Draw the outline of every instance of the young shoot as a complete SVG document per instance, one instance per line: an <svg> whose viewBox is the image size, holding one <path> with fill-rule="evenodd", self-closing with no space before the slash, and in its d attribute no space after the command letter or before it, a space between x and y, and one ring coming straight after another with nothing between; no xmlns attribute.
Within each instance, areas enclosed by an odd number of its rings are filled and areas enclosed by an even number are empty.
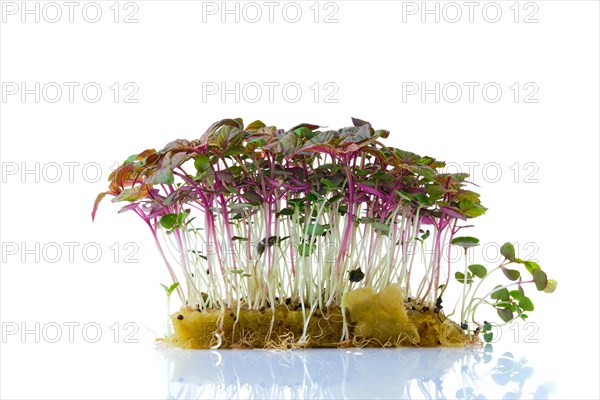
<svg viewBox="0 0 600 400"><path fill-rule="evenodd" d="M166 293L167 299L167 331L169 335L171 334L170 313L170 299L171 295L175 289L179 286L179 282L176 282L169 286L167 286L163 284L159 284L162 286Z"/></svg>

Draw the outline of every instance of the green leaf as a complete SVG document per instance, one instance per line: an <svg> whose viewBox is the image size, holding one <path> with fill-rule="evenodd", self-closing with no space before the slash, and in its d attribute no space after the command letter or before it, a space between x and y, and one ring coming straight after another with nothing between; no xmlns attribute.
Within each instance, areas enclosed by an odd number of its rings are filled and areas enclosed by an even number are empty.
<svg viewBox="0 0 600 400"><path fill-rule="evenodd" d="M510 309L506 308L499 308L498 307L497 312L499 316L504 322L508 322L512 320L513 318L513 313Z"/></svg>
<svg viewBox="0 0 600 400"><path fill-rule="evenodd" d="M517 270L510 269L503 267L502 266L502 271L507 278L512 281L517 281L520 277L520 272Z"/></svg>
<svg viewBox="0 0 600 400"><path fill-rule="evenodd" d="M510 296L509 297L509 292L506 288L502 288L493 292L490 296L492 299L499 300L509 300ZM495 287L499 289L500 286Z"/></svg>
<svg viewBox="0 0 600 400"><path fill-rule="evenodd" d="M228 272L233 273L240 274L240 275L244 273L243 269L232 269Z"/></svg>
<svg viewBox="0 0 600 400"><path fill-rule="evenodd" d="M203 154L199 154L196 158L194 162L194 165L199 174L205 173L210 167L210 162L207 156Z"/></svg>
<svg viewBox="0 0 600 400"><path fill-rule="evenodd" d="M248 140L247 144L246 145L246 149L250 152L252 152L259 148L263 147L266 143L264 139L254 139Z"/></svg>
<svg viewBox="0 0 600 400"><path fill-rule="evenodd" d="M262 128L266 126L262 121L258 120L256 120L249 124L246 128L246 130L256 130Z"/></svg>
<svg viewBox="0 0 600 400"><path fill-rule="evenodd" d="M509 292L509 293L511 297L518 301L519 300L523 297L523 294L518 290L513 290Z"/></svg>
<svg viewBox="0 0 600 400"><path fill-rule="evenodd" d="M176 282L171 285L172 286L167 287L166 285L162 284L160 284L165 290L166 293L169 298L170 296L175 289L179 286L179 282Z"/></svg>
<svg viewBox="0 0 600 400"><path fill-rule="evenodd" d="M546 287L544 290L545 293L553 293L555 290L557 286L557 281L553 279L549 279Z"/></svg>
<svg viewBox="0 0 600 400"><path fill-rule="evenodd" d="M414 199L414 197L408 193L400 190L397 190L396 193L403 199L409 201L413 201Z"/></svg>
<svg viewBox="0 0 600 400"><path fill-rule="evenodd" d="M477 217L483 215L487 210L487 208L478 203L474 202L470 200L461 200L459 204L459 208L464 215L471 218Z"/></svg>
<svg viewBox="0 0 600 400"><path fill-rule="evenodd" d="M384 235L390 234L389 233L390 231L390 227L378 221L373 221L375 222L372 222L373 227L375 230L376 231Z"/></svg>
<svg viewBox="0 0 600 400"><path fill-rule="evenodd" d="M141 188L140 186L136 186L134 187L122 190L119 194L112 199L112 202L127 201L133 202L141 198ZM99 197L103 194L100 194L99 196ZM96 201L98 202L98 198ZM107 193L109 192L104 192Z"/></svg>
<svg viewBox="0 0 600 400"><path fill-rule="evenodd" d="M235 203L228 205L228 206L232 212L239 211L246 208L250 208L254 206L252 204L242 203Z"/></svg>
<svg viewBox="0 0 600 400"><path fill-rule="evenodd" d="M338 186L336 183L326 178L323 178L319 181L328 188L334 188Z"/></svg>
<svg viewBox="0 0 600 400"><path fill-rule="evenodd" d="M177 214L177 224L182 226L183 225L184 225L185 220L189 214L190 212L189 208L188 210L185 210Z"/></svg>
<svg viewBox="0 0 600 400"><path fill-rule="evenodd" d="M484 333L483 337L486 342L489 343L492 341L493 337L493 333L491 332L486 332L488 333Z"/></svg>
<svg viewBox="0 0 600 400"><path fill-rule="evenodd" d="M163 227L167 229L171 229L175 224L177 221L178 215L173 213L172 213L164 215L160 220L160 223Z"/></svg>
<svg viewBox="0 0 600 400"><path fill-rule="evenodd" d="M427 192L429 196L429 198L433 201L437 201L441 199L447 192L447 190L440 185L438 184L432 184L427 187Z"/></svg>
<svg viewBox="0 0 600 400"><path fill-rule="evenodd" d="M329 204L333 204L337 202L341 199L343 198L343 196L339 194L337 194L328 199L327 202Z"/></svg>
<svg viewBox="0 0 600 400"><path fill-rule="evenodd" d="M254 205L258 205L262 204L263 198L257 193L253 191L247 191L241 195L244 199L248 201L248 203Z"/></svg>
<svg viewBox="0 0 600 400"><path fill-rule="evenodd" d="M294 214L294 210L291 208L285 208L281 210L277 212L276 211L276 215L281 215L290 216Z"/></svg>
<svg viewBox="0 0 600 400"><path fill-rule="evenodd" d="M493 328L492 327L491 323L487 322L486 322L483 327L483 328L485 331L489 331Z"/></svg>
<svg viewBox="0 0 600 400"><path fill-rule="evenodd" d="M479 239L478 239L474 237L464 236L466 237L457 237L452 240L452 244L460 246L466 249L472 247L478 246L479 244Z"/></svg>
<svg viewBox="0 0 600 400"><path fill-rule="evenodd" d="M174 183L174 178L173 171L169 169L165 168L161 168L152 173L146 180L146 184L165 184L170 185Z"/></svg>
<svg viewBox="0 0 600 400"><path fill-rule="evenodd" d="M123 163L124 165L129 164L135 161L138 156L138 154L136 154L129 156Z"/></svg>
<svg viewBox="0 0 600 400"><path fill-rule="evenodd" d="M329 226L327 226L319 224L308 224L303 230L303 232L307 232L310 235L314 235L318 236L324 234L327 228L328 230Z"/></svg>
<svg viewBox="0 0 600 400"><path fill-rule="evenodd" d="M535 269L533 272L533 277L536 287L537 291L541 291L545 290L548 284L548 281L546 273L540 269Z"/></svg>
<svg viewBox="0 0 600 400"><path fill-rule="evenodd" d="M166 199L165 197L164 204L164 205L169 206L171 205L175 197L178 193L179 192L175 191L170 194Z"/></svg>
<svg viewBox="0 0 600 400"><path fill-rule="evenodd" d="M419 203L419 204L427 206L431 205L431 203L428 197L425 195L421 193L416 193L414 196L414 197Z"/></svg>
<svg viewBox="0 0 600 400"><path fill-rule="evenodd" d="M455 274L455 278L461 283L465 284L465 275L461 272L456 272ZM466 284L472 284L473 280L472 281L472 276L469 274L467 274L466 280Z"/></svg>
<svg viewBox="0 0 600 400"><path fill-rule="evenodd" d="M508 242L507 242L501 247L500 251L503 256L510 261L515 261L515 249L513 244Z"/></svg>
<svg viewBox="0 0 600 400"><path fill-rule="evenodd" d="M168 291L168 295L169 295L179 286L179 282L177 282L173 283L169 288Z"/></svg>
<svg viewBox="0 0 600 400"><path fill-rule="evenodd" d="M228 148L222 155L223 157L227 157L235 155L244 154L246 153L246 149L244 146L240 145L236 145Z"/></svg>
<svg viewBox="0 0 600 400"><path fill-rule="evenodd" d="M352 282L359 282L363 279L365 275L362 271L361 268L356 268L358 269L351 270L349 273L349 280Z"/></svg>
<svg viewBox="0 0 600 400"><path fill-rule="evenodd" d="M480 278L484 278L487 274L487 270L483 265L477 264L473 264L468 267L468 268L473 274L474 275Z"/></svg>
<svg viewBox="0 0 600 400"><path fill-rule="evenodd" d="M298 251L300 255L305 257L309 256L313 253L316 248L316 245L314 244L311 245L307 244L300 244L298 247Z"/></svg>
<svg viewBox="0 0 600 400"><path fill-rule="evenodd" d="M534 306L531 300L527 296L523 296L519 301L519 303L518 303L520 308L525 311L532 311L534 310Z"/></svg>
<svg viewBox="0 0 600 400"><path fill-rule="evenodd" d="M525 266L529 273L533 274L533 271L541 268L540 265L535 262L528 260L527 260L523 262Z"/></svg>

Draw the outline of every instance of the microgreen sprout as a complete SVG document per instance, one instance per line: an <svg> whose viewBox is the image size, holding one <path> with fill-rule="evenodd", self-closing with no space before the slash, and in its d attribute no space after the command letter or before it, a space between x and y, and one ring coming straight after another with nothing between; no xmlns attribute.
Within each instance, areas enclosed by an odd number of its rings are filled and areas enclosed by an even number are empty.
<svg viewBox="0 0 600 400"><path fill-rule="evenodd" d="M163 285L165 284L159 284L162 286L166 293L167 299L167 328L168 334L171 334L170 325L170 316L169 318L170 312L170 297L173 291L179 286L179 282L176 282L169 286Z"/></svg>
<svg viewBox="0 0 600 400"><path fill-rule="evenodd" d="M305 123L285 130L256 121L244 127L242 119L225 119L212 124L200 138L192 140L176 139L160 150L148 149L127 158L109 177L109 190L98 195L91 214L94 219L100 201L109 194L114 202L128 202L119 212L130 211L138 215L148 227L173 283L165 288L168 299L176 291L181 303L200 310L271 310L274 317L276 305L297 305L303 312L306 327L314 310L342 306L343 295L354 289L369 287L379 292L391 284L400 283L406 295L423 306L441 312L441 299L449 284L454 267L442 257L452 243L466 250L479 242L473 237L454 237L466 222L485 213L479 194L468 189L467 173L442 173L445 162L382 144L390 131L374 129L368 122L353 118L353 126L336 130L321 130L319 126ZM490 272L480 264L466 265L453 275L462 286L461 325L473 318L480 304L488 304L496 308L501 319L506 322L533 310L531 300L524 295L523 284L532 283L539 290L552 291L556 286L535 262L516 259L513 248L506 244L501 250L505 260ZM482 297L478 295L482 282L499 268L511 282L496 287ZM522 264L533 277L526 281L518 270L507 268L511 264ZM345 328L340 340L348 339L349 330ZM419 247L423 257L414 257Z"/></svg>
<svg viewBox="0 0 600 400"><path fill-rule="evenodd" d="M517 318L528 319L526 312L534 311L534 305L530 297L525 296L524 285L533 285L539 291L551 293L556 289L557 284L555 280L548 279L546 274L536 262L529 260L522 260L516 257L514 245L508 242L500 247L500 252L504 259L497 267L489 271L483 265L475 264L468 266L469 273L456 272L455 277L457 281L463 284L463 301L461 311L461 320L466 324L470 317L472 323L476 323L475 313L480 304L488 304L495 308L500 319L506 324ZM485 280L492 274L499 269L510 282L503 285L497 285L485 295L477 297L480 288ZM508 268L512 264L523 265L531 277L530 279L524 277L518 269ZM484 339L489 342L492 336L487 322L483 323ZM480 279L472 292L471 299L467 305L466 301L467 293L471 292L472 285L476 279Z"/></svg>

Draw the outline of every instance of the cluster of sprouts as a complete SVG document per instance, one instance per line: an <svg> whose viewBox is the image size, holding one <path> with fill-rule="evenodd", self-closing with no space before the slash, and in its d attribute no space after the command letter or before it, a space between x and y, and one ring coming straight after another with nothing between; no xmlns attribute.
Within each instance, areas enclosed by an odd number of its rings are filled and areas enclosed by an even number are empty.
<svg viewBox="0 0 600 400"><path fill-rule="evenodd" d="M215 123L197 140L174 140L158 151L151 149L131 156L111 174L109 190L98 195L92 214L93 218L104 195L111 195L113 202L129 202L121 211L134 211L147 225L172 279L166 288L168 296L175 291L183 304L202 310L231 308L257 310L272 309L279 304L298 304L304 312L340 305L345 292L361 287L370 287L378 291L393 283L400 283L408 296L420 304L433 306L438 303L452 276L450 257L443 257L451 243L462 245L456 233L466 225L465 221L482 215L487 209L480 204L479 194L466 188L468 175L464 173L440 173L443 162L383 144L381 140L390 134L385 130L376 130L367 122L353 118L353 126L337 130L321 130L318 125L302 124L286 131L257 121L245 127L241 119L225 119ZM465 296L475 276L483 278L488 272L466 266L456 277L465 287ZM493 303L494 299L474 298L468 304L463 296L461 323L484 301ZM432 250L415 257L415 249L424 248L426 241ZM502 291L503 308L510 307ZM488 295L496 298L503 287Z"/></svg>

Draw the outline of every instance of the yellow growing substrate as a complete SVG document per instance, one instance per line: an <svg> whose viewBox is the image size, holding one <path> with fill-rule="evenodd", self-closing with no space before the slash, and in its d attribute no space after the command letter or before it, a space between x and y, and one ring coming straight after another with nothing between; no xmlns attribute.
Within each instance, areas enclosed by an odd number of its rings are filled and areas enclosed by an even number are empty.
<svg viewBox="0 0 600 400"><path fill-rule="evenodd" d="M186 306L171 316L175 332L173 336L167 337L166 341L178 347L196 349L221 348L273 348L363 346L375 347L392 346L461 346L470 341L457 324L444 317L443 313L424 308L407 311L403 296L403 292L399 285L390 285L377 294L370 288L362 288L347 292L342 301L342 307L332 307L322 311L318 309L310 315L308 308L304 311L297 305L277 305L274 311L270 308L263 310L232 309L204 311L198 311ZM349 339L341 342L344 324L342 310L345 310L349 331ZM305 323L308 327L303 337Z"/></svg>

